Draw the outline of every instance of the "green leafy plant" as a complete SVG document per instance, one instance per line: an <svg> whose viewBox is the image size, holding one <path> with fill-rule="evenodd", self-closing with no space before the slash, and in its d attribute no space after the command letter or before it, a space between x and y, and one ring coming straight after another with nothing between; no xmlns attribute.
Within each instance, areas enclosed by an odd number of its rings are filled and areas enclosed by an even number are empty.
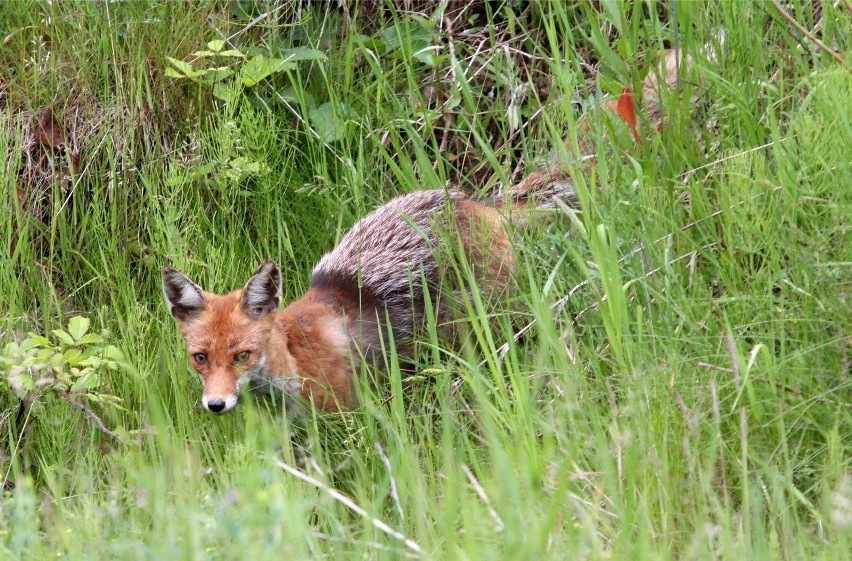
<svg viewBox="0 0 852 561"><path fill-rule="evenodd" d="M280 49L275 57L264 53L247 54L237 49L225 49L225 42L221 40L207 42L207 49L195 51L190 56L194 57L195 66L189 62L170 57L166 57L170 64L164 71L166 76L177 79L193 81L212 88L212 95L225 102L232 102L245 89L254 87L273 74L295 69L299 61L323 61L327 59L326 55L320 51L304 47Z"/></svg>
<svg viewBox="0 0 852 561"><path fill-rule="evenodd" d="M78 395L91 401L100 402L120 407L120 398L108 393L107 374L111 372L132 370L120 349L106 342L105 335L91 332L89 319L81 316L75 316L69 320L66 329L56 329L52 331L52 338L30 332L26 338L19 342L13 341L7 344L0 355L0 368L4 381L19 400L32 400L49 391L57 392L65 396Z"/></svg>

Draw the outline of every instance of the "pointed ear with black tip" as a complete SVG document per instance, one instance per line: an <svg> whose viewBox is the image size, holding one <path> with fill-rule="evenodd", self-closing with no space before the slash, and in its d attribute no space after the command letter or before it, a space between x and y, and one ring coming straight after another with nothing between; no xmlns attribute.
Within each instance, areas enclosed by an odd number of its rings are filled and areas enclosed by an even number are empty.
<svg viewBox="0 0 852 561"><path fill-rule="evenodd" d="M161 271L162 277L162 285L165 298L168 304L171 315L178 321L184 321L197 315L205 308L206 302L201 288L178 270L172 267L163 267Z"/></svg>
<svg viewBox="0 0 852 561"><path fill-rule="evenodd" d="M241 304L246 314L253 318L258 318L277 310L281 301L281 275L279 269L273 261L269 260L263 263L249 280L243 290Z"/></svg>

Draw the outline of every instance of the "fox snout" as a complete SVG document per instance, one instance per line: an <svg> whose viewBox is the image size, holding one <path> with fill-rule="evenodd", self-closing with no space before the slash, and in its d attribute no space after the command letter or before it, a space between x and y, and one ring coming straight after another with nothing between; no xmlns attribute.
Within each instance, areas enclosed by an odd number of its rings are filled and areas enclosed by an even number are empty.
<svg viewBox="0 0 852 561"><path fill-rule="evenodd" d="M202 395L202 405L209 411L216 414L222 414L228 412L236 406L239 400L239 394L235 393L224 397Z"/></svg>

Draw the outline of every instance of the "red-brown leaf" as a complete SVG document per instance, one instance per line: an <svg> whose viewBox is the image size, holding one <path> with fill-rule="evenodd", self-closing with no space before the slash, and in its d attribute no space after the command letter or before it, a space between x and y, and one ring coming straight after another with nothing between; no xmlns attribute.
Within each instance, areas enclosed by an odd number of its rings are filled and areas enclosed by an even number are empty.
<svg viewBox="0 0 852 561"><path fill-rule="evenodd" d="M626 122L630 129L635 140L639 144L641 144L641 140L636 125L636 117L633 96L630 88L625 88L618 101L616 109L617 114Z"/></svg>
<svg viewBox="0 0 852 561"><path fill-rule="evenodd" d="M50 107L43 107L36 129L36 141L43 146L54 149L60 147L63 143L63 132L61 123L55 117Z"/></svg>

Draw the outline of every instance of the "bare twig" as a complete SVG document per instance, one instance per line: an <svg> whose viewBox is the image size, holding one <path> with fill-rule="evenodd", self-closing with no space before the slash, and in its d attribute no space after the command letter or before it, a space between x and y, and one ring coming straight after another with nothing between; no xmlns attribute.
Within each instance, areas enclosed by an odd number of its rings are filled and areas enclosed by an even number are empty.
<svg viewBox="0 0 852 561"><path fill-rule="evenodd" d="M825 52L833 57L838 63L845 64L839 53L829 47L807 30L785 11L778 0L769 0L783 19L784 19L818 47Z"/></svg>
<svg viewBox="0 0 852 561"><path fill-rule="evenodd" d="M370 521L372 525L381 531L401 541L411 550L418 554L422 554L423 550L418 544L400 532L392 528L384 522L371 516L368 512L356 504L353 500L334 488L310 476L304 472L287 464L279 459L274 459L275 464L291 475L327 493L330 497L339 502L360 516Z"/></svg>
<svg viewBox="0 0 852 561"><path fill-rule="evenodd" d="M771 147L775 144L775 140L762 145L748 149L744 151L729 155L692 169L685 171L678 176L678 179L682 179L699 171L707 168L715 166L726 161L746 155L750 153L762 150ZM781 141L787 140L787 137Z"/></svg>
<svg viewBox="0 0 852 561"><path fill-rule="evenodd" d="M57 388L53 390L62 397L67 402L72 406L81 410L91 419L100 431L122 444L127 445L128 443L123 440L117 433L108 429L100 417L86 405L76 401L72 398L69 391Z"/></svg>

